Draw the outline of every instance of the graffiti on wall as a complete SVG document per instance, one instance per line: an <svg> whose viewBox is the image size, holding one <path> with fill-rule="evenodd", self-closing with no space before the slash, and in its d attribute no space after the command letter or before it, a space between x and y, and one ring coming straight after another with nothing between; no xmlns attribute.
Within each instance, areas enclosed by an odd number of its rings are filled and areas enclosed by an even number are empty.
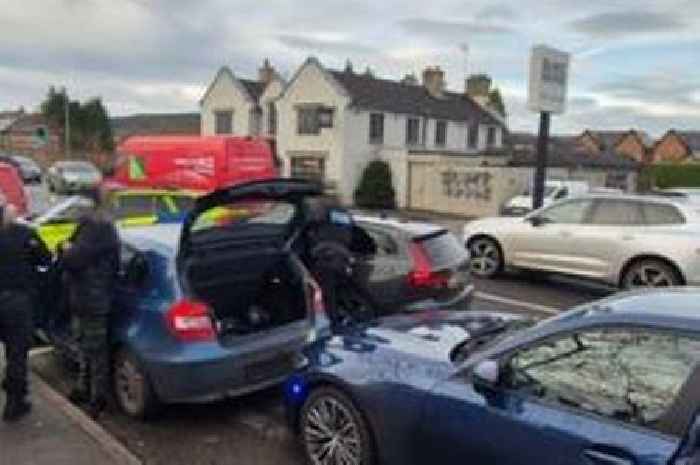
<svg viewBox="0 0 700 465"><path fill-rule="evenodd" d="M493 175L488 172L460 172L449 169L441 173L443 193L446 197L456 199L490 201L492 196L492 191L491 182Z"/></svg>

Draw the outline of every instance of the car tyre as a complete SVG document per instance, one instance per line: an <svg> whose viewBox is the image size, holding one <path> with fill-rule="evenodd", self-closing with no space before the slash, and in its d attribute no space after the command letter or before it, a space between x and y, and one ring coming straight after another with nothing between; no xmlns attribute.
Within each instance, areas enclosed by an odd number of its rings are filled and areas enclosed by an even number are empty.
<svg viewBox="0 0 700 465"><path fill-rule="evenodd" d="M684 283L679 272L674 267L663 261L658 259L643 259L632 263L625 271L621 281L621 287L628 290L642 288L648 288L678 286Z"/></svg>
<svg viewBox="0 0 700 465"><path fill-rule="evenodd" d="M335 388L329 387L321 387L311 392L301 409L300 424L300 433L306 459L309 465L332 465L336 463L348 463L354 465L372 465L376 464L373 439L367 422L352 400L342 392ZM343 461L337 460L338 456L345 457Z"/></svg>
<svg viewBox="0 0 700 465"><path fill-rule="evenodd" d="M487 278L493 278L501 272L504 266L504 262L502 250L500 246L494 239L487 237L478 237L468 242L468 249L470 253L470 265L472 273L478 277Z"/></svg>
<svg viewBox="0 0 700 465"><path fill-rule="evenodd" d="M147 420L156 416L160 409L161 405L146 373L136 359L125 350L121 350L115 355L112 375L114 395L120 410L130 417L142 420Z"/></svg>

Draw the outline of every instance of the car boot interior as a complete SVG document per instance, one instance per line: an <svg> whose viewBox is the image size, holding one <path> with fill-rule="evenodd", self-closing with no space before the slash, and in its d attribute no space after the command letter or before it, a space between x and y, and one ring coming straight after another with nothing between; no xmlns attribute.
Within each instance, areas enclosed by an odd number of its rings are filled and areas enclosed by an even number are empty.
<svg viewBox="0 0 700 465"><path fill-rule="evenodd" d="M250 241L236 241L235 245L229 244L223 247L213 247L202 244L194 246L185 262L185 274L193 295L210 306L219 325L221 335L231 336L249 334L274 328L305 318L307 314L305 291L301 272L288 253L280 250L279 241L256 238Z"/></svg>

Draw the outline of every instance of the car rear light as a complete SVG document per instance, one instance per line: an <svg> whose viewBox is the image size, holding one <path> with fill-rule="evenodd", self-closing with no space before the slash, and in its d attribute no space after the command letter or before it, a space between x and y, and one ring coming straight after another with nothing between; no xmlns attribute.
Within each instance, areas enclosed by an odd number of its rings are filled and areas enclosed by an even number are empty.
<svg viewBox="0 0 700 465"><path fill-rule="evenodd" d="M410 254L413 260L414 268L408 273L408 284L413 288L431 288L436 289L449 287L449 283L452 273L448 271L433 271L429 258L423 247L418 243L410 243Z"/></svg>
<svg viewBox="0 0 700 465"><path fill-rule="evenodd" d="M209 307L205 304L200 302L185 299L177 302L170 308L166 315L166 320L170 331L177 339L183 342L195 342L212 341L216 339L216 334L212 320Z"/></svg>

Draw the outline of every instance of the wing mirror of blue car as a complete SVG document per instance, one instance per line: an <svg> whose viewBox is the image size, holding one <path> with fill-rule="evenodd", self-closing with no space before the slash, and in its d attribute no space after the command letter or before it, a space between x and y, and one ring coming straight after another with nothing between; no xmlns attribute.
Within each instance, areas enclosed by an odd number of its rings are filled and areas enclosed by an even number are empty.
<svg viewBox="0 0 700 465"><path fill-rule="evenodd" d="M473 382L478 391L479 388L492 389L498 385L500 380L500 366L497 360L485 360L478 363L474 368L472 374Z"/></svg>

